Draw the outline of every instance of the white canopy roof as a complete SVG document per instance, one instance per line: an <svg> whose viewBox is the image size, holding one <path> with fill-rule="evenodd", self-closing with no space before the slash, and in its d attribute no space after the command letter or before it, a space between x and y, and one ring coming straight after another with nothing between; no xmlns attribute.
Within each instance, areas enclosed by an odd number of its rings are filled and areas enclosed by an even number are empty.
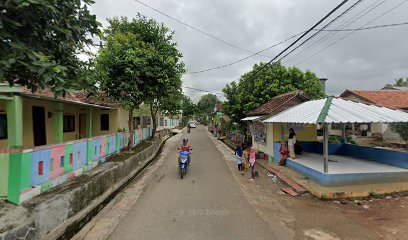
<svg viewBox="0 0 408 240"><path fill-rule="evenodd" d="M383 107L356 102L339 98L329 97L325 99L315 100L302 103L265 120L262 122L271 123L275 122L288 123L301 123L305 124L328 123L359 123L382 122L408 122L408 113L401 111Z"/></svg>
<svg viewBox="0 0 408 240"><path fill-rule="evenodd" d="M249 117L247 117L240 120L242 121L251 121L261 118L261 116L251 116Z"/></svg>

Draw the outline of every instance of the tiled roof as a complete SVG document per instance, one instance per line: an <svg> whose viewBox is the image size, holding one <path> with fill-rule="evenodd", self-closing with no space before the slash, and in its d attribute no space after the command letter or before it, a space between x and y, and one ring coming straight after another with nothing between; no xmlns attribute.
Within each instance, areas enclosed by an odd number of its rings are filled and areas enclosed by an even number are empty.
<svg viewBox="0 0 408 240"><path fill-rule="evenodd" d="M391 108L408 109L408 91L398 90L381 90L369 91L351 90L347 90L341 94L340 97L347 98L351 95L355 95L365 101L371 103L382 106Z"/></svg>
<svg viewBox="0 0 408 240"><path fill-rule="evenodd" d="M307 96L303 94L303 91L299 90L295 91L294 91L276 96L270 99L270 101L247 113L248 116L263 115L267 115L272 113L276 114L287 109L310 99Z"/></svg>
<svg viewBox="0 0 408 240"><path fill-rule="evenodd" d="M110 107L118 105L117 102L112 99L102 92L99 92L88 97L86 92L82 91L74 91L66 93L65 97L57 97L56 99L54 93L49 89L38 89L34 92L27 88L23 87L23 91L20 93L27 96L31 96L50 99L50 100L55 99L68 102L79 104L88 104L104 106L108 106Z"/></svg>

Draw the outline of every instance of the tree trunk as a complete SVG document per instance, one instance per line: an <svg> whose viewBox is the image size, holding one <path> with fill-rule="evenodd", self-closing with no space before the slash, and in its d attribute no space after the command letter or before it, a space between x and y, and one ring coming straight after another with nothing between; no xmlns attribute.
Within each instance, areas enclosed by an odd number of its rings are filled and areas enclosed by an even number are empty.
<svg viewBox="0 0 408 240"><path fill-rule="evenodd" d="M133 122L133 115L134 109L133 107L129 109L129 117L128 121L129 133L128 145L127 147L128 151L131 151L133 144L134 129Z"/></svg>
<svg viewBox="0 0 408 240"><path fill-rule="evenodd" d="M150 100L150 109L152 121L153 128L152 129L152 138L155 138L156 136L156 131L157 127L156 116L157 112L154 108L153 104L154 104L152 100Z"/></svg>

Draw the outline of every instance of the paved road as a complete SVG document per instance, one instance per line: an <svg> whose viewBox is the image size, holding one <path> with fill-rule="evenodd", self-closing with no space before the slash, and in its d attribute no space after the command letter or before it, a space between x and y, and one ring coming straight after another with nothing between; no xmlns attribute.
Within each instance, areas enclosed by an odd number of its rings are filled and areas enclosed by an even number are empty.
<svg viewBox="0 0 408 240"><path fill-rule="evenodd" d="M177 160L177 154L176 150L168 156L164 164L157 171L155 181L150 182L136 204L121 221L109 239L147 239L151 240L176 239L276 239L278 229L272 232L267 224L257 214L242 193L221 155L209 138L204 128L200 126L196 129L192 129L191 134L185 134L194 149L192 157L192 165L188 174L184 179L180 179L176 168Z"/></svg>

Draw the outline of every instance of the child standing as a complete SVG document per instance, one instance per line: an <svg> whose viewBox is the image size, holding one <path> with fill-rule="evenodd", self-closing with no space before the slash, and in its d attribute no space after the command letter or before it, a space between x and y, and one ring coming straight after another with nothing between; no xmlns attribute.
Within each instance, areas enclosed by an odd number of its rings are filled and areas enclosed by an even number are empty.
<svg viewBox="0 0 408 240"><path fill-rule="evenodd" d="M279 163L280 166L284 166L285 164L285 162L288 156L288 149L287 142L282 142L279 150L281 155L281 157Z"/></svg>
<svg viewBox="0 0 408 240"><path fill-rule="evenodd" d="M240 144L238 144L235 151L236 159L236 164L237 162L239 172L242 174L244 173L243 170L243 152L242 145Z"/></svg>
<svg viewBox="0 0 408 240"><path fill-rule="evenodd" d="M252 147L250 149L250 157L249 161L251 169L251 178L248 180L253 181L254 181L255 175L255 164L256 158L255 149L256 148Z"/></svg>

